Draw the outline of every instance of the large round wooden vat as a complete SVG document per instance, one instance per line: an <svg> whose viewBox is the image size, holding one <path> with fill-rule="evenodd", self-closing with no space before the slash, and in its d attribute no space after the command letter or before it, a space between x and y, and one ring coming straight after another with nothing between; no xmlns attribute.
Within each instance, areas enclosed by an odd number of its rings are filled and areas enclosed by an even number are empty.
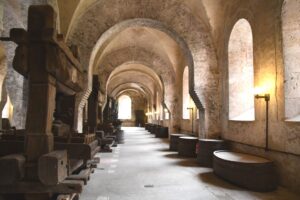
<svg viewBox="0 0 300 200"><path fill-rule="evenodd" d="M261 192L271 191L276 189L278 183L277 178L275 171L275 167L273 162L264 158L248 154L226 151L214 151L213 169L215 174L230 182L242 187L255 191L263 191Z"/></svg>
<svg viewBox="0 0 300 200"><path fill-rule="evenodd" d="M179 137L178 148L178 153L180 156L189 157L196 157L196 145L198 141L198 139L197 137L193 137L186 136L182 137Z"/></svg>

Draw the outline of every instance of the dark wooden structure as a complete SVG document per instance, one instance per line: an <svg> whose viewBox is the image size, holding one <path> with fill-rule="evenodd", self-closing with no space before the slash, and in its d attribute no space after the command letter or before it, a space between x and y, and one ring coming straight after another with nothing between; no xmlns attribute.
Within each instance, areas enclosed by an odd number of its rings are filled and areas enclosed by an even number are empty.
<svg viewBox="0 0 300 200"><path fill-rule="evenodd" d="M264 192L275 190L277 186L278 182L277 176L275 171L275 167L273 162L267 159L260 157L248 154L226 151L221 150L214 152L214 156L213 165L214 173L224 179L239 186L246 188L250 190Z"/></svg>
<svg viewBox="0 0 300 200"><path fill-rule="evenodd" d="M168 138L169 136L169 132L168 127L158 126L157 126L155 134L155 137L160 138Z"/></svg>
<svg viewBox="0 0 300 200"><path fill-rule="evenodd" d="M97 128L97 124L99 123L98 118L99 117L98 110L98 102L99 94L100 83L97 75L94 75L93 78L93 83L92 90L88 99L88 114L87 123L89 132L95 132Z"/></svg>
<svg viewBox="0 0 300 200"><path fill-rule="evenodd" d="M198 139L197 137L183 136L184 137L179 137L178 142L178 152L179 156L188 157L196 157L196 145L198 141Z"/></svg>
<svg viewBox="0 0 300 200"><path fill-rule="evenodd" d="M72 52L63 41L61 36L56 33L56 14L51 6L30 6L28 17L28 31L21 29L12 29L10 33L10 40L14 41L19 46L17 46L13 64L14 69L28 79L29 83L29 93L26 128L21 135L17 130L12 134L6 136L2 136L0 143L1 143L0 173L1 178L0 189L0 194L22 194L26 200L45 200L52 199L52 195L59 194L69 194L74 197L81 192L84 183L84 179L77 179L67 180L74 170L78 169L82 166L87 167L89 161L97 151L97 141L90 135L75 135L71 133L70 129L73 125L75 104L74 98L77 93L82 91L84 84L84 73L79 62ZM67 126L56 126L58 133L54 138L53 131L53 115ZM9 170L9 176L5 177L5 166L12 166ZM68 133L70 137L64 137L64 133ZM62 113L69 113L63 117Z"/></svg>
<svg viewBox="0 0 300 200"><path fill-rule="evenodd" d="M228 149L228 145L224 140L210 139L199 139L198 142L196 151L197 153L197 162L202 166L208 167L212 167L213 163L213 152L217 150L224 150Z"/></svg>
<svg viewBox="0 0 300 200"><path fill-rule="evenodd" d="M178 151L179 136L180 137L182 137L187 136L187 135L179 133L173 133L175 134L170 134L170 142L169 147L170 151Z"/></svg>

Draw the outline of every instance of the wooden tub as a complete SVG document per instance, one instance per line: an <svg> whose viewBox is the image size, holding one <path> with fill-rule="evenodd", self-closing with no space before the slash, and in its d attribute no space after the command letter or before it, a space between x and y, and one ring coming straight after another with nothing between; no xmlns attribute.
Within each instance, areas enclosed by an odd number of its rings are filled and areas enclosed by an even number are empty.
<svg viewBox="0 0 300 200"><path fill-rule="evenodd" d="M215 151L214 156L213 165L214 173L224 179L239 186L249 189L249 190L265 192L275 190L278 184L275 168L273 161L260 157L248 154L226 151Z"/></svg>
<svg viewBox="0 0 300 200"><path fill-rule="evenodd" d="M183 137L179 137L178 148L178 153L180 156L189 157L196 157L196 145L198 141L198 138L196 137L185 136Z"/></svg>
<svg viewBox="0 0 300 200"><path fill-rule="evenodd" d="M227 144L224 140L210 139L200 139L198 140L197 149L197 162L202 166L208 167L212 167L213 161L213 152L217 150L224 150L228 149L228 145Z"/></svg>

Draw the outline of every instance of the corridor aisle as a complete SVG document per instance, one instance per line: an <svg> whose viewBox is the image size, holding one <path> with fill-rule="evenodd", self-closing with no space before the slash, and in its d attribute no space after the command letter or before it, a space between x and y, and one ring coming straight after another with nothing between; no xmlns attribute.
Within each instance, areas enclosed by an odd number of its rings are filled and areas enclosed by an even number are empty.
<svg viewBox="0 0 300 200"><path fill-rule="evenodd" d="M291 200L300 198L282 188L270 193L261 193L251 192L232 185L218 178L212 173L212 169L208 168L199 167L193 159L185 159L177 157L177 153L168 151L168 141L156 138L142 128L125 128L125 143L113 149L113 153L101 153L97 155L101 157L101 162L95 170L95 173L91 175L91 179L85 187L81 196L80 200L219 200L253 200L257 199L270 200Z"/></svg>

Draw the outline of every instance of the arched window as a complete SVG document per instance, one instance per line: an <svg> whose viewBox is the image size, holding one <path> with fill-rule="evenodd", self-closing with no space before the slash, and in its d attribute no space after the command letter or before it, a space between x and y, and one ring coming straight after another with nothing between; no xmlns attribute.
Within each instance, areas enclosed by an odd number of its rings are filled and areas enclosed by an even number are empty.
<svg viewBox="0 0 300 200"><path fill-rule="evenodd" d="M229 68L228 72L229 80L229 120L246 121L251 121L255 119L253 90L254 86L253 54L253 40L251 27L248 21L244 19L240 19L234 26L231 33L229 41L228 52L228 62Z"/></svg>
<svg viewBox="0 0 300 200"><path fill-rule="evenodd" d="M10 121L12 120L13 112L13 106L11 102L9 97L7 95L7 100L5 105L2 111L2 118L6 118L10 119Z"/></svg>
<svg viewBox="0 0 300 200"><path fill-rule="evenodd" d="M283 45L283 56L285 71L285 116L288 121L300 121L300 67L300 25L299 21L300 17L300 1L290 0L285 0L283 4L282 11L282 23Z"/></svg>
<svg viewBox="0 0 300 200"><path fill-rule="evenodd" d="M156 95L156 115L155 113L156 118L154 119L158 120L162 119L160 118L161 114L161 108L160 104L161 106L159 93L157 90Z"/></svg>
<svg viewBox="0 0 300 200"><path fill-rule="evenodd" d="M126 95L123 95L118 98L118 119L131 119L132 109L132 101L130 97Z"/></svg>
<svg viewBox="0 0 300 200"><path fill-rule="evenodd" d="M189 89L189 74L188 67L186 66L183 73L183 79L182 84L183 82L182 89L182 115L183 119L188 119L190 118L190 114L188 109L190 100Z"/></svg>

